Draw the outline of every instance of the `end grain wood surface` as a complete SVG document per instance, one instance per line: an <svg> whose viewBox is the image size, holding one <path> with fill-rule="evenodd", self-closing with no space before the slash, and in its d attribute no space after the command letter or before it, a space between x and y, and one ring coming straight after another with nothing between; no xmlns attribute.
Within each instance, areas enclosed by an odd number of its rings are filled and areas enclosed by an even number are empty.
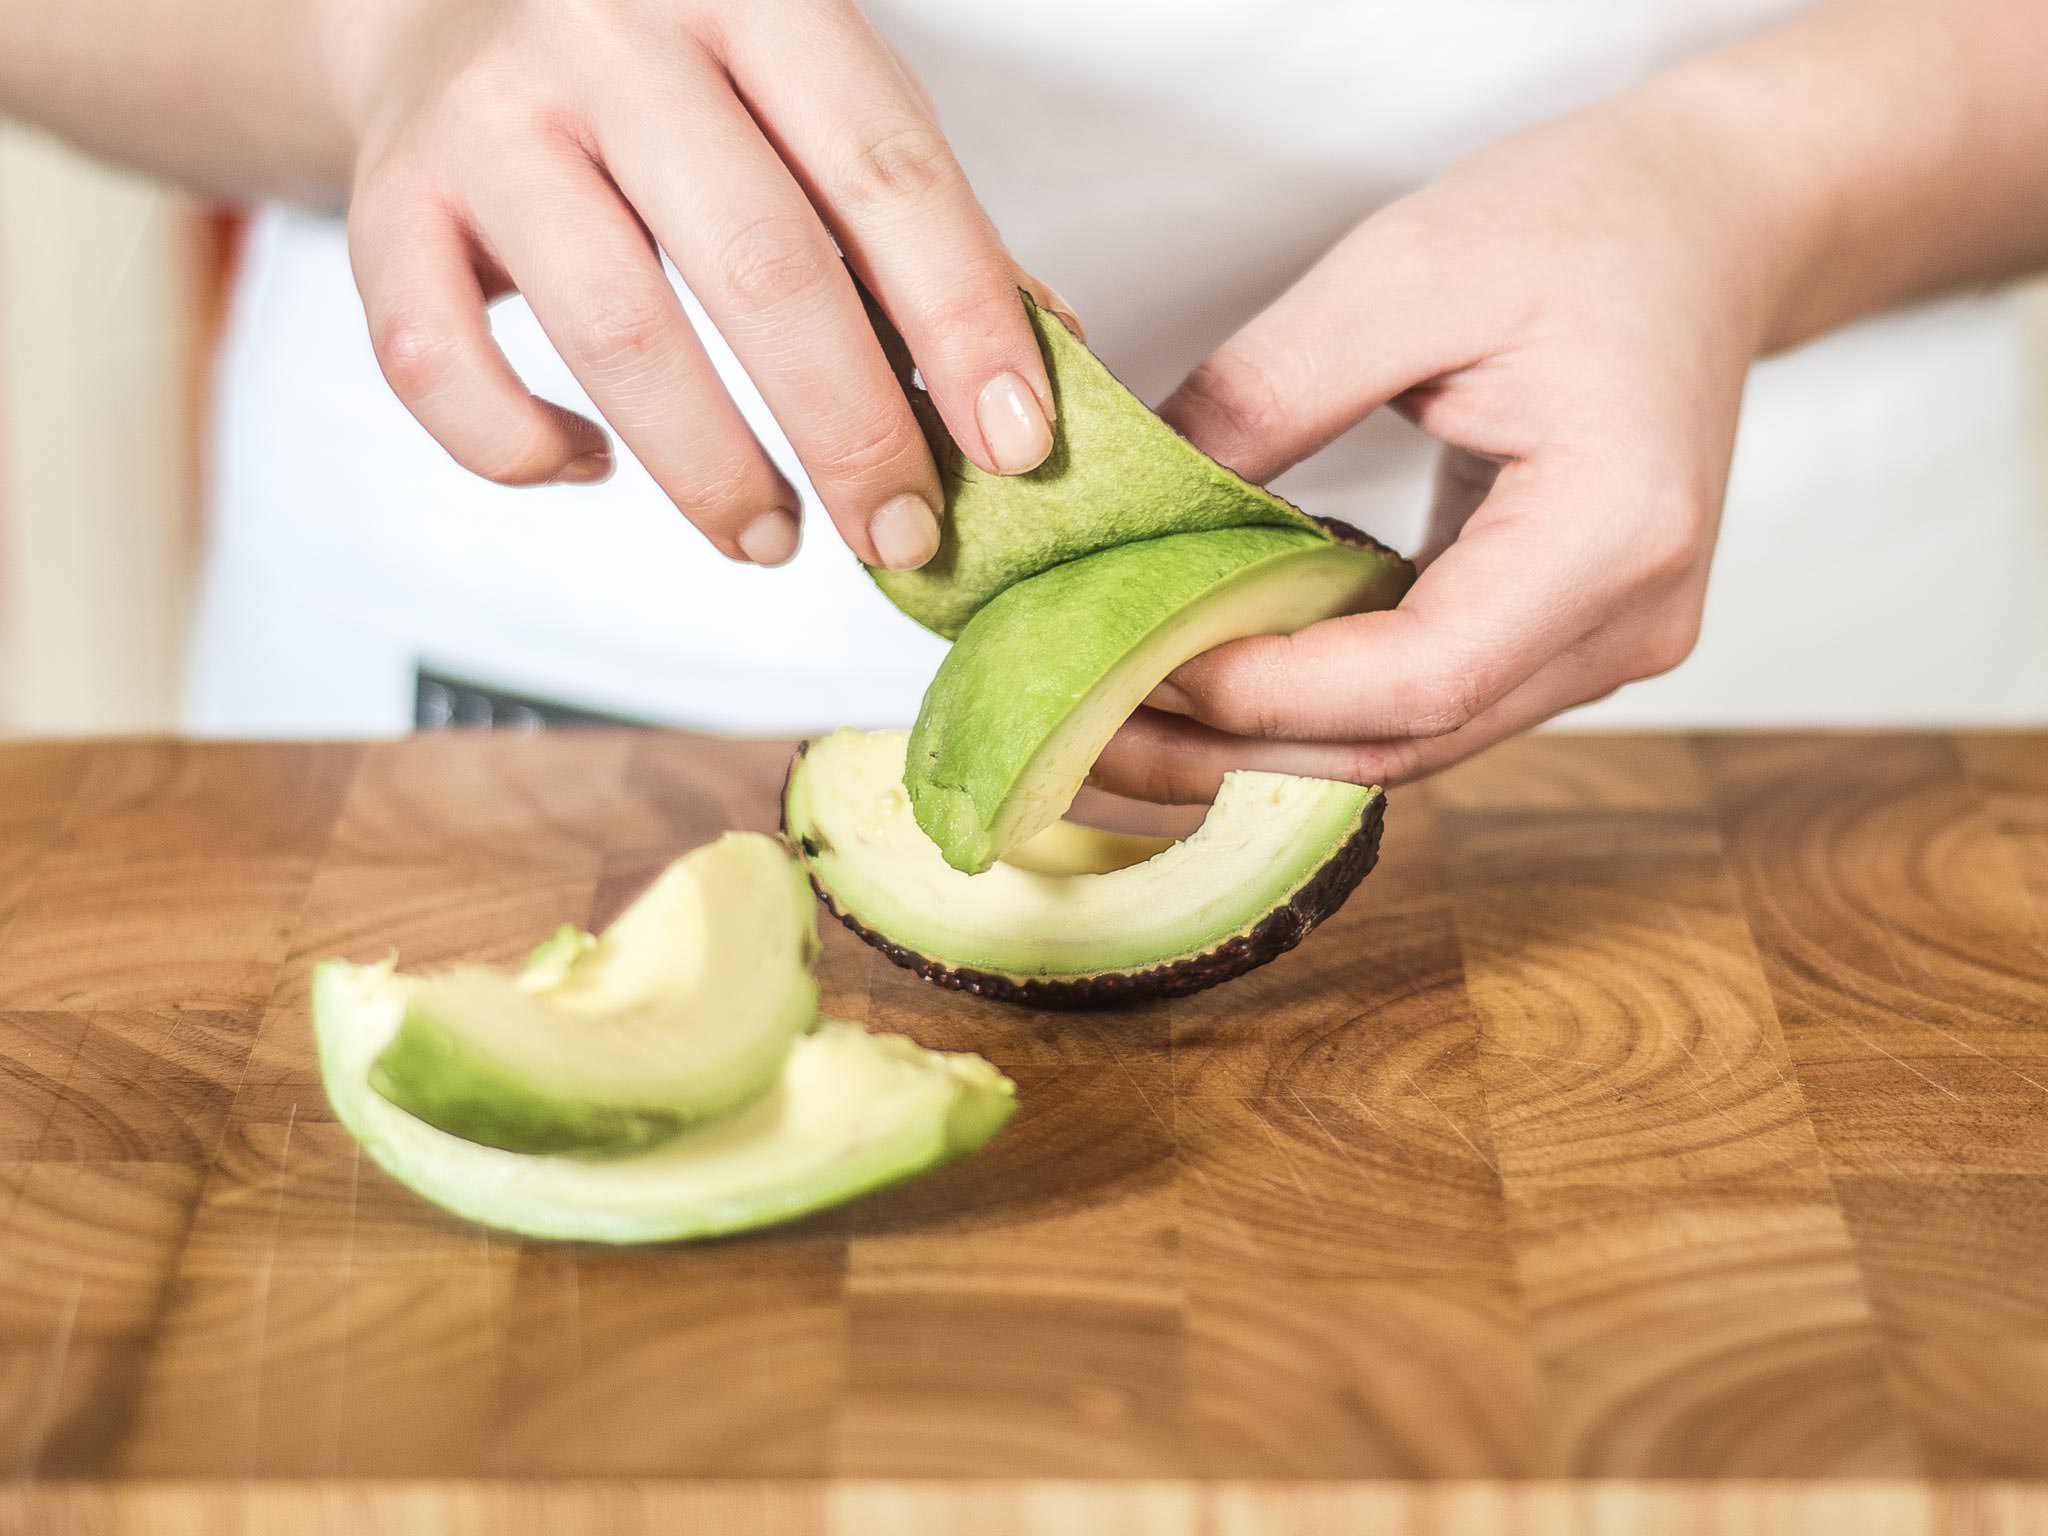
<svg viewBox="0 0 2048 1536"><path fill-rule="evenodd" d="M1237 984L1195 998L1102 1016L1035 1015L930 990L831 927L821 978L829 1011L998 1061L1021 1085L1023 1113L986 1153L939 1176L785 1231L705 1246L619 1252L522 1242L465 1226L409 1196L359 1155L320 1095L306 1017L306 974L319 956L510 962L565 918L602 924L664 861L729 826L770 828L786 748L655 734L451 735L361 747L121 743L0 746L0 1465L0 1531L622 1531L1636 1532L2012 1533L2042 1529L2048 1473L2048 737L1535 738L1392 798L1382 868L1306 947Z"/></svg>

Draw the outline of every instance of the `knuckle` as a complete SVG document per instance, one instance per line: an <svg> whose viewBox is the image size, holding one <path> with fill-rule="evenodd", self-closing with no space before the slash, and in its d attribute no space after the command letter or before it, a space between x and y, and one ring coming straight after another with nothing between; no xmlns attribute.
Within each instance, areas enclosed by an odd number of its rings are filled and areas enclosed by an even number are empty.
<svg viewBox="0 0 2048 1536"><path fill-rule="evenodd" d="M458 461L466 469L482 478L504 486L520 487L536 485L548 481L560 463L535 443L504 442L476 449L458 457Z"/></svg>
<svg viewBox="0 0 2048 1536"><path fill-rule="evenodd" d="M496 148L549 136L553 114L545 96L536 90L524 66L512 57L488 52L460 67L440 93L436 109L425 122L429 129L459 144Z"/></svg>
<svg viewBox="0 0 2048 1536"><path fill-rule="evenodd" d="M1689 505L1667 511L1653 519L1652 524L1637 541L1636 554L1643 581L1653 585L1674 583L1685 578L1697 564L1702 548L1701 530L1702 520Z"/></svg>
<svg viewBox="0 0 2048 1536"><path fill-rule="evenodd" d="M1448 668L1421 679L1410 691L1403 714L1407 722L1407 735L1423 738L1436 738L1449 735L1467 725L1478 715L1484 703L1477 679L1468 670Z"/></svg>
<svg viewBox="0 0 2048 1536"><path fill-rule="evenodd" d="M1189 693L1192 716L1213 728L1235 736L1262 737L1270 734L1274 723L1273 711L1260 693L1236 688L1205 688Z"/></svg>
<svg viewBox="0 0 2048 1536"><path fill-rule="evenodd" d="M668 338L672 317L668 296L649 287L627 284L605 284L599 290L604 296L586 305L574 318L571 343L577 361L602 373L633 365L658 351Z"/></svg>
<svg viewBox="0 0 2048 1536"><path fill-rule="evenodd" d="M796 218L770 214L742 224L719 241L716 268L723 286L737 300L755 309L777 309L819 292L830 278L833 267L819 241Z"/></svg>
<svg viewBox="0 0 2048 1536"><path fill-rule="evenodd" d="M766 508L770 499L757 474L736 456L725 461L694 463L687 481L667 488L671 499L689 522L706 532L716 534L736 533L751 519L751 515Z"/></svg>
<svg viewBox="0 0 2048 1536"><path fill-rule="evenodd" d="M1682 664L1696 649L1700 631L1700 614L1689 609L1659 624L1641 648L1632 671L1634 679L1638 680L1670 672Z"/></svg>
<svg viewBox="0 0 2048 1536"><path fill-rule="evenodd" d="M1422 747L1414 741L1396 740L1359 749L1354 753L1345 769L1345 777L1351 782L1370 785L1399 783L1415 776L1422 760Z"/></svg>
<svg viewBox="0 0 2048 1536"><path fill-rule="evenodd" d="M1180 686L1189 696L1192 714L1204 723L1232 735L1257 738L1272 738L1288 735L1286 701L1289 696L1288 659L1292 636L1268 636L1245 640L1212 659L1205 658Z"/></svg>
<svg viewBox="0 0 2048 1536"><path fill-rule="evenodd" d="M1279 434L1286 419L1286 398L1276 371L1253 353L1241 351L1205 360L1189 375L1181 390L1202 409L1221 421L1233 438L1243 443L1261 443Z"/></svg>
<svg viewBox="0 0 2048 1536"><path fill-rule="evenodd" d="M917 200L955 175L955 161L942 135L925 124L908 124L880 132L861 141L850 154L840 176L836 194L850 208L861 210Z"/></svg>
<svg viewBox="0 0 2048 1536"><path fill-rule="evenodd" d="M880 421L868 420L847 423L836 430L825 433L805 457L806 467L815 479L840 484L860 484L892 474L899 474L923 442L907 421L892 418Z"/></svg>
<svg viewBox="0 0 2048 1536"><path fill-rule="evenodd" d="M1029 335L1013 282L998 275L934 295L920 307L924 331L939 339L943 351L957 357L981 357L1000 346L1012 333L1029 345Z"/></svg>
<svg viewBox="0 0 2048 1536"><path fill-rule="evenodd" d="M1268 738L1283 736L1285 723L1279 679L1274 674L1277 669L1269 665L1258 669L1249 680L1250 686L1236 694L1231 710L1236 722L1227 728L1233 733Z"/></svg>
<svg viewBox="0 0 2048 1536"><path fill-rule="evenodd" d="M414 313L403 310L380 321L373 337L374 349L389 383L400 397L409 400L430 394L447 382L456 365L459 344L451 334Z"/></svg>

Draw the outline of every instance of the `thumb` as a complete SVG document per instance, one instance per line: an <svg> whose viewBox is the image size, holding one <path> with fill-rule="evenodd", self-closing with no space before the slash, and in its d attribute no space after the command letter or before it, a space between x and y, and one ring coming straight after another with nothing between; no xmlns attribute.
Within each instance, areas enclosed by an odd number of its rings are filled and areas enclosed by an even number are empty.
<svg viewBox="0 0 2048 1536"><path fill-rule="evenodd" d="M1470 362L1447 339L1452 330L1433 301L1430 273L1406 242L1382 232L1388 218L1384 214L1355 229L1294 285L1202 362L1160 408L1160 414L1196 446L1253 482L1261 484L1314 452L1405 390Z"/></svg>

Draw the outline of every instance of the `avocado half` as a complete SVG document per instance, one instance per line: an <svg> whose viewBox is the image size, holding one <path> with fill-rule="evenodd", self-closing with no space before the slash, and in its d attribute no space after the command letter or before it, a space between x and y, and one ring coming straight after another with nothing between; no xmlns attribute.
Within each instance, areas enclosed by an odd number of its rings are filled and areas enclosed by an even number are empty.
<svg viewBox="0 0 2048 1536"><path fill-rule="evenodd" d="M1257 967L1290 949L1341 905L1377 860L1385 798L1378 788L1259 772L1230 773L1200 828L1182 841L1133 837L1059 820L979 875L952 868L917 824L903 784L905 733L841 730L800 748L784 790L783 822L828 910L895 963L937 984L985 997L1043 1008L1092 1008L1196 992Z"/></svg>

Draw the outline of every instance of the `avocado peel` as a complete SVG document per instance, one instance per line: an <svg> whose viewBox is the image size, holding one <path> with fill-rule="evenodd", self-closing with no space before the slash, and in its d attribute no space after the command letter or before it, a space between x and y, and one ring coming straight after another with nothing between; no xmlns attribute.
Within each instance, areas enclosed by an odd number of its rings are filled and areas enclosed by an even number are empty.
<svg viewBox="0 0 2048 1536"><path fill-rule="evenodd" d="M870 567L870 576L892 603L919 624L954 639L976 613L1006 588L1073 559L1162 535L1254 526L1293 528L1356 544L1387 564L1391 576L1413 581L1413 569L1395 552L1340 523L1314 517L1207 456L1147 407L1053 314L1022 292L1021 298L1044 356L1055 404L1054 443L1046 460L1031 472L1006 476L985 471L961 454L924 389L901 337L870 299L870 317L938 465L945 501L939 548L927 565L909 572Z"/></svg>

